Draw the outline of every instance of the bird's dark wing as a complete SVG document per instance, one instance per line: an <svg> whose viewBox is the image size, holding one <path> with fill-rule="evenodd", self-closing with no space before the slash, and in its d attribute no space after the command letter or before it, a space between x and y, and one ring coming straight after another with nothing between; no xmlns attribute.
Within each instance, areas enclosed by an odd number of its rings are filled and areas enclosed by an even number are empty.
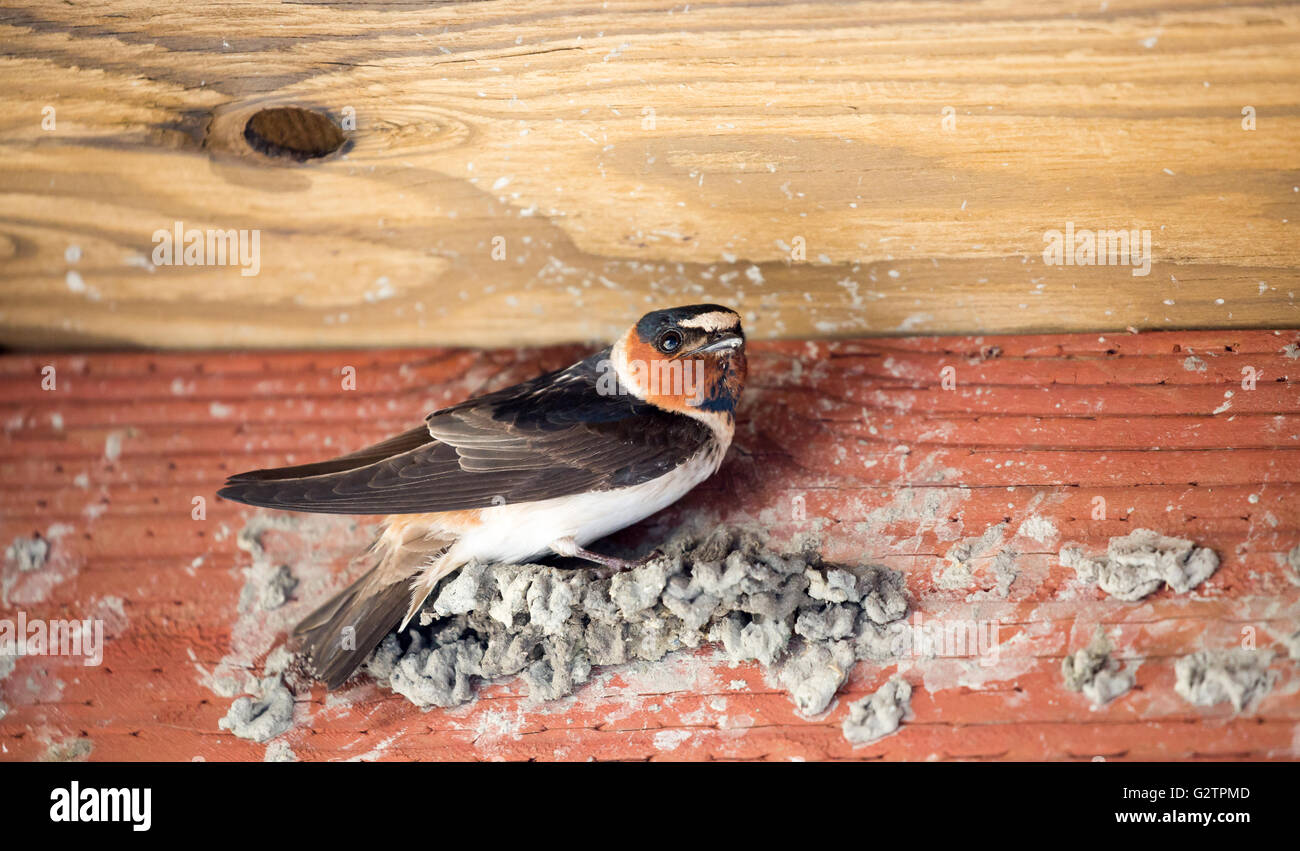
<svg viewBox="0 0 1300 851"><path fill-rule="evenodd" d="M434 441L425 426L420 426L377 444L331 460L295 466L251 471L231 477L230 481L268 481L308 477L353 470L429 444Z"/></svg>
<svg viewBox="0 0 1300 851"><path fill-rule="evenodd" d="M621 392L604 366L610 353L606 350L565 369L428 415L425 426L341 458L313 464L241 474L230 478L219 496L253 505L310 512L349 514L414 513L462 510L533 501L638 484L664 474L697 453L712 436L708 426L690 417L659 409Z"/></svg>

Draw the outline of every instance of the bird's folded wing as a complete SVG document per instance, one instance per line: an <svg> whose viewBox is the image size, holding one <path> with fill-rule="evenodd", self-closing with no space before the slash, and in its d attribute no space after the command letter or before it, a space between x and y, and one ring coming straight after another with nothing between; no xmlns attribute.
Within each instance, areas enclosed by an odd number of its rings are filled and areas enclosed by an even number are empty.
<svg viewBox="0 0 1300 851"><path fill-rule="evenodd" d="M432 439L426 427L420 426L381 442L349 454L325 461L295 466L251 471L232 477L230 481L265 481L300 478L348 471L430 444Z"/></svg>
<svg viewBox="0 0 1300 851"><path fill-rule="evenodd" d="M581 365L429 415L425 428L415 429L371 447L331 461L232 476L218 495L242 503L299 511L347 514L416 513L471 509L533 501L638 484L664 474L697 453L711 436L708 427L692 418L646 405L630 396L596 394L590 370L574 372Z"/></svg>

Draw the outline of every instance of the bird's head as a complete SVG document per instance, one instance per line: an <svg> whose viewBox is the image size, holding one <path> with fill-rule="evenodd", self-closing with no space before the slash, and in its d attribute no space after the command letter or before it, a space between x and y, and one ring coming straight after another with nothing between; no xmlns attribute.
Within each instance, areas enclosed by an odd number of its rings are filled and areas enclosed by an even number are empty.
<svg viewBox="0 0 1300 851"><path fill-rule="evenodd" d="M700 304L654 311L644 315L612 348L611 359L621 382L639 397L660 407L685 413L732 413L739 400L746 375L745 340L740 317L734 310L715 304Z"/></svg>

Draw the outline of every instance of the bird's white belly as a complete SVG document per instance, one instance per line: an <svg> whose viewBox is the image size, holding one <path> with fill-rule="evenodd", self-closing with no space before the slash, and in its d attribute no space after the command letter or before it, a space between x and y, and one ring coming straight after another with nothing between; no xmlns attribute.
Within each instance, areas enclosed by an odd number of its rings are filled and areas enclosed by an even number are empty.
<svg viewBox="0 0 1300 851"><path fill-rule="evenodd" d="M711 441L698 455L659 478L634 486L604 491L590 492L536 502L494 507L482 510L481 524L462 533L451 554L458 561L519 563L551 553L550 543L571 536L579 547L633 524L672 504L717 470L726 448Z"/></svg>

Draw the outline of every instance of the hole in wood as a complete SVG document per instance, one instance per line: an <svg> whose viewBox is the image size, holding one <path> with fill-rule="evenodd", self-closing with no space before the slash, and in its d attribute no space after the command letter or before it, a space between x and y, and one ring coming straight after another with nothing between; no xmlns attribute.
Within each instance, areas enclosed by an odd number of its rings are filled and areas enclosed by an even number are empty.
<svg viewBox="0 0 1300 851"><path fill-rule="evenodd" d="M346 140L343 131L330 117L321 112L295 107L274 107L257 111L245 123L244 138L253 149L267 156L301 162L326 156L338 150Z"/></svg>

